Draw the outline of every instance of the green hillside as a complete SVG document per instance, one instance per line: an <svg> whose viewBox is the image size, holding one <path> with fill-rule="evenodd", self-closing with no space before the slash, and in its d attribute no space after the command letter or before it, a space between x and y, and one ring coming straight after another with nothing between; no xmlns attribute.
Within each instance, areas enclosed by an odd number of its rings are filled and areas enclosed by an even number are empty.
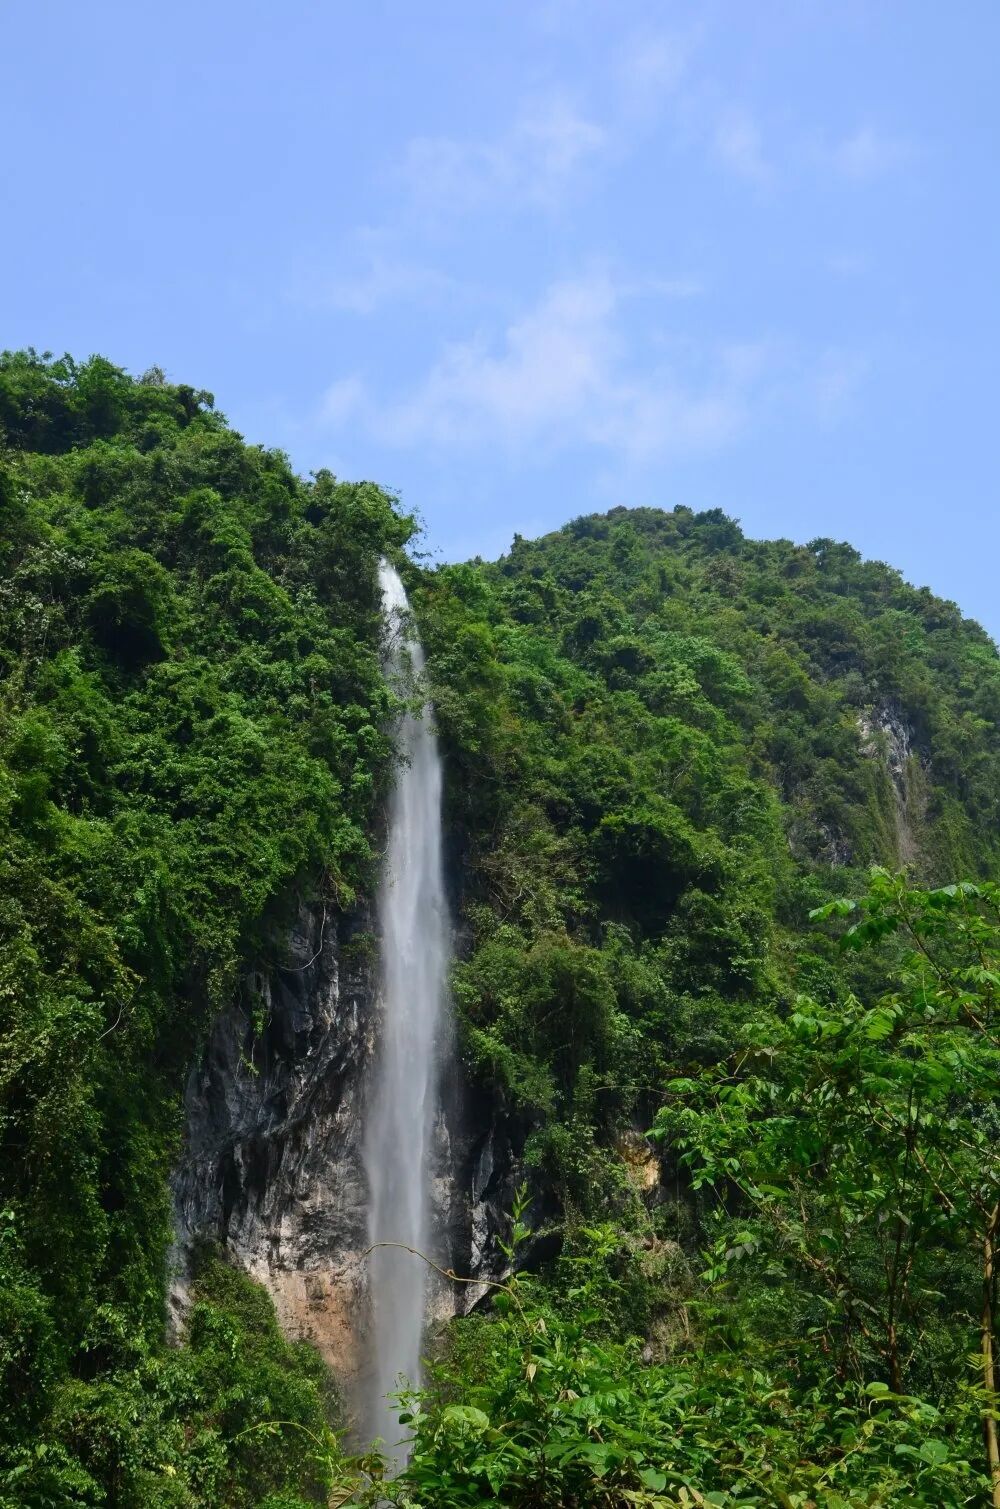
<svg viewBox="0 0 1000 1509"><path fill-rule="evenodd" d="M492 1304L443 1335L408 1474L386 1489L335 1442L335 1386L310 1348L283 1340L265 1294L206 1251L184 1346L163 1339L170 1172L178 1152L184 1077L210 1023L304 897L345 910L372 893L391 758L390 695L379 667L378 557L403 557L413 525L375 485L297 478L283 455L245 444L203 394L94 359L80 365L24 352L0 358L0 1505L261 1506L374 1503L386 1492L411 1505L913 1505L987 1503L982 1441L997 1403L991 1370L997 1228L1000 939L1000 660L990 639L954 607L840 543L750 542L723 513L618 509L513 548L500 562L406 569L446 763L447 866L459 924L454 981L461 1049L479 1110L510 1137L517 1181L508 1268Z"/></svg>
<svg viewBox="0 0 1000 1509"><path fill-rule="evenodd" d="M136 383L106 361L45 361L30 353L4 356L0 369L0 715L0 992L3 1044L0 1121L3 1202L0 1451L7 1454L9 1503L238 1504L262 1502L268 1485L306 1480L307 1435L270 1445L264 1435L228 1445L245 1428L277 1412L312 1428L323 1418L312 1363L284 1349L265 1301L208 1272L189 1354L164 1352L164 1289L171 1216L167 1178L180 1138L180 1091L201 1033L235 989L241 966L267 944L270 924L303 892L346 904L373 876L369 837L390 750L384 731L389 700L379 668L377 558L410 532L377 488L296 479L282 455L246 445L214 410L210 395L166 384L156 371Z"/></svg>
<svg viewBox="0 0 1000 1509"><path fill-rule="evenodd" d="M562 1256L520 1294L529 1314L461 1325L443 1385L515 1432L527 1455L518 1460L484 1427L447 1503L473 1504L491 1472L512 1503L950 1504L982 1502L980 1429L994 1407L995 1243L997 1237L1000 912L996 890L948 886L955 877L997 874L1000 670L995 646L955 608L842 543L749 542L724 514L619 509L514 547L500 562L447 567L422 580L416 599L448 761L453 864L467 947L455 975L464 1050L483 1097L496 1097L520 1131L532 1209L562 1241ZM410 1471L432 1495L464 1447L438 1406ZM517 1381L517 1355L531 1357L533 1396ZM652 1162L636 1132L651 1126L661 1162Z"/></svg>
<svg viewBox="0 0 1000 1509"><path fill-rule="evenodd" d="M738 1028L753 1001L781 999L792 989L834 990L844 965L807 924L808 910L843 892L863 888L869 866L908 867L929 883L997 873L1000 848L1000 661L988 636L954 607L840 543L749 542L723 514L620 509L577 521L537 542L518 540L500 563L444 567L425 580L417 599L450 772L450 814L462 902L477 947L458 975L473 1051L527 1100L564 1109L592 1072L606 1079L610 1055L621 1059L613 1077L646 1083L651 1063L702 1052ZM555 974L580 967L597 996L588 1046L569 982L566 1008L574 1022L572 1057L566 1057L567 1026L548 1010ZM537 995L547 1027L536 1036L527 1001Z"/></svg>

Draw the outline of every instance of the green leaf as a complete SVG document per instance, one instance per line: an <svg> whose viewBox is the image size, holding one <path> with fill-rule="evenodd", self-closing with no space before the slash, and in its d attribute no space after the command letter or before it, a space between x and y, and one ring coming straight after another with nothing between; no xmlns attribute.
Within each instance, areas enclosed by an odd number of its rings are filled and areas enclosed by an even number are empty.
<svg viewBox="0 0 1000 1509"><path fill-rule="evenodd" d="M667 1479L665 1474L653 1468L645 1468L638 1474L644 1487L655 1493L659 1493L666 1487Z"/></svg>
<svg viewBox="0 0 1000 1509"><path fill-rule="evenodd" d="M481 1434L489 1428L490 1422L488 1415L478 1407L466 1405L447 1405L442 1412L442 1422L449 1426L456 1426L476 1434Z"/></svg>
<svg viewBox="0 0 1000 1509"><path fill-rule="evenodd" d="M941 1465L949 1459L951 1453L947 1443L939 1438L930 1438L923 1443L919 1449L919 1455L925 1461L933 1465Z"/></svg>

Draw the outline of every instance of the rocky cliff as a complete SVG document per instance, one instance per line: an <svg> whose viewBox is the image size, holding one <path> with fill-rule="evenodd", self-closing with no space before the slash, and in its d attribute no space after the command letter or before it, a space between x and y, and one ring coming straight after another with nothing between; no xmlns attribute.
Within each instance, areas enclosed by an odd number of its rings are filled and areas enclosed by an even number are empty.
<svg viewBox="0 0 1000 1509"><path fill-rule="evenodd" d="M187 1307L192 1254L199 1240L210 1240L270 1291L286 1334L315 1343L351 1398L363 1382L370 1311L366 1272L367 1194L361 1151L370 1065L380 1009L376 956L367 910L346 917L313 906L304 909L280 949L285 962L249 972L240 996L216 1021L185 1088L185 1147L174 1177L176 1224L170 1303L171 1327L179 1333ZM503 1267L497 1241L514 1183L515 1151L500 1105L476 1105L459 1073L455 1082L445 1085L436 1131L434 1199L435 1261L462 1276L486 1279ZM453 1284L433 1274L430 1309L437 1318L466 1312L482 1297L485 1284Z"/></svg>

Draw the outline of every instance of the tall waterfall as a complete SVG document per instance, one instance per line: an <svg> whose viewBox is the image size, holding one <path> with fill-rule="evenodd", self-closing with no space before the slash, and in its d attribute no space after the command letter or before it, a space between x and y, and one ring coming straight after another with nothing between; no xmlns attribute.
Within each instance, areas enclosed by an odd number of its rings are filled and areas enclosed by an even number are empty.
<svg viewBox="0 0 1000 1509"><path fill-rule="evenodd" d="M383 1011L364 1141L364 1162L369 1185L369 1242L398 1242L426 1252L430 1239L430 1146L438 1098L438 1044L449 956L449 922L443 880L441 829L442 768L428 710L421 716L404 711L397 731L401 760L391 798L387 849L378 906L381 947ZM369 1270L373 1320L372 1376L365 1434L382 1437L391 1449L404 1433L384 1396L397 1388L401 1374L411 1385L419 1383L428 1271L420 1258L398 1248L384 1247L372 1251ZM379 575L388 644L387 670L391 683L405 690L410 669L418 677L424 666L423 652L407 621L408 600L397 572L383 561Z"/></svg>

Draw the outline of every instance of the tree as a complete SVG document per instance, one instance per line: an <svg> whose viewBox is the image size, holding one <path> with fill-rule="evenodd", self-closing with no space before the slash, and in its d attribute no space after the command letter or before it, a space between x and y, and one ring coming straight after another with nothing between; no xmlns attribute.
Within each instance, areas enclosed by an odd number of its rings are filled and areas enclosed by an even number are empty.
<svg viewBox="0 0 1000 1509"><path fill-rule="evenodd" d="M1000 887L989 883L920 890L878 870L861 901L835 901L815 911L817 920L847 919L843 945L851 950L890 941L896 953L893 987L868 1005L851 995L833 1005L800 996L785 1019L763 1021L739 1053L695 1077L674 1079L656 1132L690 1169L695 1189L712 1189L717 1200L707 1277L740 1287L778 1281L785 1306L796 1306L806 1324L802 1341L834 1357L839 1377L865 1380L873 1368L883 1373L877 1386L895 1396L962 1384L964 1354L974 1347L978 1361L978 1394L993 1505L1000 1505L1000 1458L997 1445L996 1304L1000 1144L996 1090L1000 1072Z"/></svg>

